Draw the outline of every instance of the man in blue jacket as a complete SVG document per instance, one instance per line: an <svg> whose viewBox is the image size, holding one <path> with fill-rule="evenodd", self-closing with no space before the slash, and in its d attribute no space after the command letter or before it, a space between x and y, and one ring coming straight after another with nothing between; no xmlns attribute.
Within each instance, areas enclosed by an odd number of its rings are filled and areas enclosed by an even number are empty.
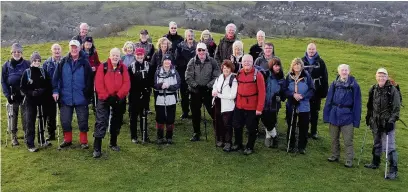
<svg viewBox="0 0 408 192"><path fill-rule="evenodd" d="M81 51L80 44L77 40L71 40L69 43L69 54L62 59L55 72L53 78L53 97L55 101L59 101L61 105L60 110L61 117L60 117L64 135L64 141L60 144L60 148L64 148L72 145L72 117L74 109L77 115L78 125L80 132L80 138L81 148L85 149L89 148L88 144L87 133L89 129L88 126L88 118L89 114L88 109L89 100L92 93L92 70L88 60L86 59L86 55Z"/></svg>
<svg viewBox="0 0 408 192"><path fill-rule="evenodd" d="M25 110L23 106L24 95L20 92L20 81L23 74L26 69L30 67L30 62L23 59L23 47L18 43L14 43L11 47L11 53L12 57L10 60L6 61L2 68L2 79L1 81L3 93L7 99L8 105L12 105L13 117L12 122L10 122L12 125L10 130L12 135L12 146L16 146L20 144L17 139L17 124L19 107L21 106L21 118L24 132L26 131L24 122Z"/></svg>
<svg viewBox="0 0 408 192"><path fill-rule="evenodd" d="M51 141L55 140L56 120L56 115L57 111L56 103L51 94L45 98L44 106L44 121L46 121L48 136L47 141ZM42 67L49 77L52 79L52 78L57 67L62 58L61 56L62 50L61 46L58 44L53 44L51 47L52 56L47 59L43 64Z"/></svg>
<svg viewBox="0 0 408 192"><path fill-rule="evenodd" d="M354 127L358 128L360 124L362 107L361 94L360 88L354 77L349 75L350 72L349 65L341 64L338 68L339 75L337 77L330 86L323 112L323 118L325 123L329 123L329 129L332 140L332 156L328 158L328 162L338 162L340 155L340 145L339 138L341 133L343 134L345 149L346 147L346 160L344 166L349 168L352 167L352 161L354 157L353 139L354 131Z"/></svg>

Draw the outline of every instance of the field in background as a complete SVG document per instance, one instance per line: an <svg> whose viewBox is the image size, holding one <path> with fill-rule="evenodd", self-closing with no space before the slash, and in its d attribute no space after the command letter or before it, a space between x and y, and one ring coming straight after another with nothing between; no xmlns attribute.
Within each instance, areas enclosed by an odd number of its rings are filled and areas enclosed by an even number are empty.
<svg viewBox="0 0 408 192"><path fill-rule="evenodd" d="M7 120L5 107L6 99L1 96L1 151L1 186L4 191L171 191L270 191L406 191L408 165L405 160L408 159L408 133L401 123L397 123L397 147L399 154L399 180L390 182L383 179L384 161L379 170L370 170L356 166L365 129L363 120L360 129L356 129L354 142L355 156L354 169L343 168L344 159L343 144L340 163L330 163L326 160L330 155L330 138L327 130L328 125L319 120L319 140L309 140L306 155L289 155L285 153L282 138L279 149L268 149L263 146L263 140L258 139L255 148L256 153L248 157L237 153L225 153L220 149L215 149L212 125L208 125L208 142L203 141L192 144L189 140L192 130L191 120L182 121L178 118L181 110L178 106L175 130L175 145L160 147L154 144L142 145L135 145L130 142L127 112L125 116L125 123L122 127L118 143L122 147L119 153L111 151L106 155L107 138L103 142L104 157L99 160L92 159L92 151L94 123L94 115L90 110L89 129L88 137L91 149L81 151L78 146L74 149L56 151L57 142L51 142L55 145L36 153L29 153L23 144L16 148L4 147L6 134ZM391 76L400 83L404 102L406 99L408 86L403 82L408 82L405 63L408 59L408 49L381 47L369 47L331 40L304 38L290 38L288 39L267 39L275 45L275 54L281 58L286 73L293 58L303 56L308 43L312 41L316 42L318 51L328 66L329 82L333 80L337 73L337 66L342 63L350 64L352 73L356 78L361 87L363 99L363 108L362 121L365 116L365 105L367 100L369 87L376 82L374 76L377 68L386 67ZM94 39L101 61L105 61L111 48L116 47L121 48L126 40L137 41L142 28L147 29L155 44L158 38L167 33L168 27L136 26L115 37ZM50 48L54 42L24 46L24 58L28 59L34 50L39 51L44 60L51 55ZM371 161L371 147L372 139L369 133L361 164ZM149 133L151 140L155 141L154 115L149 115ZM281 134L286 132L283 109L280 113L278 130ZM1 48L1 61L2 65L10 56L10 48ZM243 37L245 52L248 53L249 48L256 40ZM73 127L74 133L74 143L78 145L79 131L74 117ZM402 107L401 119L408 121L407 109ZM68 50L68 42L60 42L65 54ZM222 35L215 33L214 38L217 45ZM179 28L179 34L184 36L184 30ZM196 32L196 39L200 37L200 32ZM20 129L19 136L24 136ZM150 109L154 109L152 101ZM204 133L204 125L200 128Z"/></svg>

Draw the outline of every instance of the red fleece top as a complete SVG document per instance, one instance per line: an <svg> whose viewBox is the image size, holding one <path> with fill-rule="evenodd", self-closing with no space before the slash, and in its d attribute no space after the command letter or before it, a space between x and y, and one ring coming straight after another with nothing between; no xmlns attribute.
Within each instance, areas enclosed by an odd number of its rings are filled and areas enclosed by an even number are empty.
<svg viewBox="0 0 408 192"><path fill-rule="evenodd" d="M124 99L128 95L130 88L130 81L127 67L120 60L116 69L114 70L110 59L107 60L108 68L106 74L104 74L104 66L102 63L98 68L96 73L95 82L95 86L97 94L98 94L98 98L102 100L106 100L110 96L117 95L120 99ZM122 74L120 68L123 68Z"/></svg>
<svg viewBox="0 0 408 192"><path fill-rule="evenodd" d="M95 50L93 55L91 56L89 56L89 62L91 67L95 67L97 70L98 66L99 68L100 62L97 51Z"/></svg>
<svg viewBox="0 0 408 192"><path fill-rule="evenodd" d="M265 99L265 84L263 76L260 71L256 74L256 82L254 82L254 76L255 70L253 67L249 73L245 73L243 68L238 73L237 78L238 84L237 97L236 106L238 109L251 110L263 111Z"/></svg>

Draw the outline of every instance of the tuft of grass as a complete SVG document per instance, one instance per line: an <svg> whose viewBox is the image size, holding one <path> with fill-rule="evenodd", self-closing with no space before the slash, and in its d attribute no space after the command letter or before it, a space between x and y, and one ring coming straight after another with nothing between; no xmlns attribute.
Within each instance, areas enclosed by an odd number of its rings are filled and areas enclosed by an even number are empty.
<svg viewBox="0 0 408 192"><path fill-rule="evenodd" d="M119 137L120 152L106 151L107 139L103 140L103 158L96 160L92 158L93 134L95 119L91 110L89 124L90 129L88 137L92 149L86 150L79 150L78 126L74 116L73 127L75 148L61 151L56 150L57 142L52 142L53 146L36 153L29 153L20 138L20 147L13 148L4 146L6 136L7 116L5 108L6 99L1 97L1 153L1 186L4 191L169 191L262 191L270 190L285 191L406 191L408 165L405 160L408 156L408 133L401 123L397 122L397 147L399 154L399 179L395 181L387 181L383 180L384 160L379 170L367 170L361 165L370 161L372 137L368 134L360 166L357 168L357 158L359 157L365 129L364 120L369 87L376 82L374 76L377 68L386 67L389 72L400 84L404 100L408 96L406 92L408 77L405 72L405 62L408 58L408 49L384 47L369 47L338 41L310 38L280 38L276 39L266 39L275 45L275 54L281 58L286 73L292 58L302 57L309 42L316 41L318 51L327 64L330 82L336 77L338 64L345 63L351 65L351 72L356 78L361 87L363 99L363 110L361 127L355 130L354 144L355 154L354 169L343 168L344 159L342 156L340 163L330 163L325 159L330 156L330 138L327 124L323 124L320 116L318 129L320 137L317 141L309 140L306 155L287 155L284 149L286 126L283 109L280 113L278 130L281 135L279 149L268 149L263 146L263 140L258 139L255 147L256 153L250 156L244 156L236 152L226 153L214 147L214 138L212 126L208 123L208 142L204 141L192 143L188 140L192 132L191 120L182 121L178 117L182 111L178 106L175 130L175 146L158 146L154 144L138 145L130 143L129 121L127 112ZM101 61L106 61L110 48L117 47L121 48L126 40L138 41L140 29L147 29L154 42L168 32L168 27L146 26L135 26L115 37L94 39ZM24 58L28 59L34 50L39 51L44 60L51 55L50 48L54 42L24 46ZM149 134L151 139L155 141L154 115L149 115ZM10 58L10 47L1 48L1 64ZM242 37L246 53L257 40ZM407 108L401 108L401 119L408 121ZM64 53L68 52L68 41L60 41ZM216 44L223 34L213 34ZM201 32L197 31L194 37L199 38ZM179 34L184 35L184 29L179 29ZM153 98L149 106L154 109ZM200 125L203 133L205 125ZM21 129L17 135L23 136Z"/></svg>

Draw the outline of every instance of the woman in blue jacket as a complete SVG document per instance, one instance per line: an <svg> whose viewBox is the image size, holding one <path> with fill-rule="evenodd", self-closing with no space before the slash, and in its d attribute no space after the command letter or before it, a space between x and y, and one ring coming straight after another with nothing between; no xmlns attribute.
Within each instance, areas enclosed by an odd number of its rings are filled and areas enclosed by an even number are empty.
<svg viewBox="0 0 408 192"><path fill-rule="evenodd" d="M289 72L286 78L284 87L285 95L288 99L286 105L287 112L286 114L288 127L287 136L289 146L288 151L292 153L297 152L296 145L295 134L296 136L296 125L298 125L298 135L297 147L300 154L305 154L305 151L307 143L307 137L309 122L310 105L309 102L310 98L313 96L315 89L313 81L310 76L308 72L304 69L304 65L303 61L299 58L295 58L292 62Z"/></svg>
<svg viewBox="0 0 408 192"><path fill-rule="evenodd" d="M339 161L340 153L340 145L339 138L341 132L343 135L346 151L346 156L345 167L352 167L352 162L354 155L353 143L354 127L358 128L360 124L362 106L361 99L361 92L358 84L354 77L349 75L350 72L349 65L343 64L338 66L338 77L331 83L323 112L323 119L325 123L329 123L329 129L332 140L332 156L327 160L330 162L335 162Z"/></svg>

